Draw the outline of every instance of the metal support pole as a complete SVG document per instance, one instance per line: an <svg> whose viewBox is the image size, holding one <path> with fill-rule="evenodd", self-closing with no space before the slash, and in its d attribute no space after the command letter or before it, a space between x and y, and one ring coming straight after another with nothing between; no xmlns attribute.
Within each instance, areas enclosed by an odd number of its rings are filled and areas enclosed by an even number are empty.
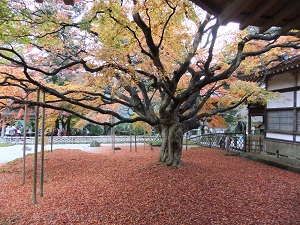
<svg viewBox="0 0 300 225"><path fill-rule="evenodd" d="M2 137L6 136L5 135L5 130L4 132L5 128L5 117L3 117L2 123L1 136Z"/></svg>
<svg viewBox="0 0 300 225"><path fill-rule="evenodd" d="M137 135L135 133L135 152L137 152Z"/></svg>
<svg viewBox="0 0 300 225"><path fill-rule="evenodd" d="M187 152L187 148L188 138L188 132L190 131L187 131L185 136L186 142L186 150Z"/></svg>
<svg viewBox="0 0 300 225"><path fill-rule="evenodd" d="M115 153L115 130L114 126L112 128L111 126L111 131L112 145L112 149L114 155ZM114 117L111 115L110 121L112 125L114 122Z"/></svg>
<svg viewBox="0 0 300 225"><path fill-rule="evenodd" d="M27 114L27 104L25 104L24 117L23 122L24 120L23 131L23 153L22 170L22 185L26 184L25 183L25 165L26 161L25 163L26 151L26 130ZM26 100L27 102L28 100L28 95L27 93Z"/></svg>
<svg viewBox="0 0 300 225"><path fill-rule="evenodd" d="M111 130L112 130L112 146L113 154L115 154L115 129L113 126Z"/></svg>
<svg viewBox="0 0 300 225"><path fill-rule="evenodd" d="M34 154L34 161L33 178L33 204L35 204L37 203L36 199L37 179L37 162L38 144L38 132L39 114L39 107L37 104L36 108L35 125L35 137ZM36 94L36 100L38 104L39 100L40 91L38 88Z"/></svg>
<svg viewBox="0 0 300 225"><path fill-rule="evenodd" d="M144 151L146 147L145 133L145 130L146 126L145 124L143 131L143 135L144 143Z"/></svg>
<svg viewBox="0 0 300 225"><path fill-rule="evenodd" d="M42 111L42 119L41 136L41 163L40 184L40 197L43 197L43 191L44 173L44 148L45 142L44 144L45 136L45 109L43 106ZM42 99L43 104L45 104L45 92L43 92Z"/></svg>
<svg viewBox="0 0 300 225"><path fill-rule="evenodd" d="M130 124L130 152L132 152L132 127Z"/></svg>
<svg viewBox="0 0 300 225"><path fill-rule="evenodd" d="M52 130L51 139L51 150L50 150L52 153L53 149L53 132Z"/></svg>

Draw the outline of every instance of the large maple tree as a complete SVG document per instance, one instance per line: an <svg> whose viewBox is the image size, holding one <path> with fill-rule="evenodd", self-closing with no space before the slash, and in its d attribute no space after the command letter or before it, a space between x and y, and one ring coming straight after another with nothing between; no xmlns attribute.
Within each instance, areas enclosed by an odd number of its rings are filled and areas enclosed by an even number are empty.
<svg viewBox="0 0 300 225"><path fill-rule="evenodd" d="M19 0L11 1L5 0L0 3L0 18L2 22L0 26L0 62L6 66L12 65L21 68L24 76L16 76L12 70L10 74L1 73L1 85L12 86L25 93L38 88L45 92L47 97L45 103L26 100L20 96L2 94L1 99L11 99L14 103L36 105L55 110L63 110L95 124L113 126L123 123L131 123L142 121L156 128L161 133L162 141L159 161L167 165L182 166L182 148L183 134L188 130L199 127L202 120L234 108L247 100L253 102L264 99L266 92L253 83L239 81L235 78L240 69L255 74L257 65L266 65L280 54L282 48L300 49L299 40L292 31L281 38L275 30L260 35L253 29L239 32L233 36L220 35L220 25L215 17L206 13L189 1L164 0L152 1L80 1L72 7L50 1L38 4L31 1ZM55 85L51 80L59 78L69 78L63 85ZM98 115L91 118L91 114Z"/></svg>

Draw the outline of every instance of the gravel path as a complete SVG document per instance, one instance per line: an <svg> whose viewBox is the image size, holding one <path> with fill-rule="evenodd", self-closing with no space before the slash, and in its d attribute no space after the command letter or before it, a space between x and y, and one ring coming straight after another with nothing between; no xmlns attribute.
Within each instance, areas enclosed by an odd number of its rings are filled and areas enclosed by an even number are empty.
<svg viewBox="0 0 300 225"><path fill-rule="evenodd" d="M11 146L5 147L0 147L0 165L7 162L14 160L18 158L22 158L23 156L23 145L15 145ZM52 146L52 150L61 149L77 149L89 152L95 152L100 151L106 149L111 149L112 145L110 144L101 144L101 147L90 147L90 144L55 144ZM27 145L27 147L26 154L30 154L34 153L34 145ZM51 145L46 145L45 147L45 151L50 150L51 150ZM117 144L116 147L119 146L130 145L128 144ZM41 150L41 146L39 144L38 149L39 152ZM142 144L137 144L140 145L144 145ZM134 148L134 145L131 146Z"/></svg>

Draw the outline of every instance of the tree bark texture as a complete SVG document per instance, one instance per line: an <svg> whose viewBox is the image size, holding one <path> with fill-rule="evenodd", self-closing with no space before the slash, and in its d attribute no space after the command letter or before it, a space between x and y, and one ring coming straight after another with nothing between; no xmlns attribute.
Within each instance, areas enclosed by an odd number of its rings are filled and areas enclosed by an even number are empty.
<svg viewBox="0 0 300 225"><path fill-rule="evenodd" d="M182 160L182 149L183 143L182 145L183 137L183 131L181 126L179 122L168 125L163 125L162 128L161 135L162 141L161 150L160 148L159 162L160 162L168 166L170 166L179 167L183 165Z"/></svg>

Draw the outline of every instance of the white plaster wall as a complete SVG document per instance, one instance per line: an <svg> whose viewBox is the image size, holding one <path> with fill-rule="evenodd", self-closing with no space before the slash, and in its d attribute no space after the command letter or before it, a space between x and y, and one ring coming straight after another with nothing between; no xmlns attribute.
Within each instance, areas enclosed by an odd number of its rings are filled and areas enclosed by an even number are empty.
<svg viewBox="0 0 300 225"><path fill-rule="evenodd" d="M284 88L293 87L294 85L294 76L290 75L292 74L284 73L286 74L282 74L276 75L269 80L268 83L268 90L276 90Z"/></svg>
<svg viewBox="0 0 300 225"><path fill-rule="evenodd" d="M297 91L297 102L296 103L297 107L300 107L300 91Z"/></svg>
<svg viewBox="0 0 300 225"><path fill-rule="evenodd" d="M282 96L280 99L272 101L272 102L267 103L267 108L278 108L289 107L293 107L294 95L294 93L292 92L284 92L286 93L281 93L281 97ZM300 101L299 99L299 103L300 105Z"/></svg>
<svg viewBox="0 0 300 225"><path fill-rule="evenodd" d="M297 135L296 138L296 142L300 142L300 135Z"/></svg>
<svg viewBox="0 0 300 225"><path fill-rule="evenodd" d="M268 138L278 139L282 140L293 141L293 136L288 134L271 133L269 133L268 131L266 134L267 139Z"/></svg>

